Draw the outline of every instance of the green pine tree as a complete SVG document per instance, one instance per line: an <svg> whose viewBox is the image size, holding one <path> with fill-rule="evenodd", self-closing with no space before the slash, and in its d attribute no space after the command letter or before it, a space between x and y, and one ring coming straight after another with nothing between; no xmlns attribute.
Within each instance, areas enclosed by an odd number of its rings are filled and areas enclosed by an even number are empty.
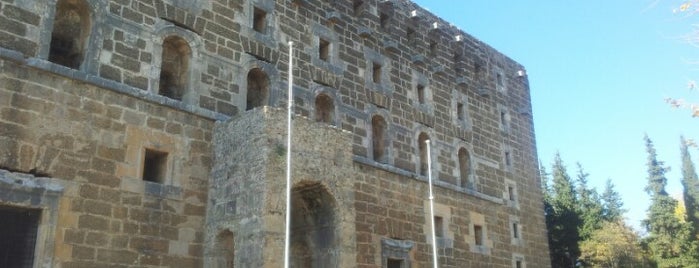
<svg viewBox="0 0 699 268"><path fill-rule="evenodd" d="M589 174L584 171L580 163L576 163L578 169L576 191L578 195L578 207L577 207L581 222L579 229L580 240L585 240L589 238L595 230L601 228L603 217L603 209L599 195L595 189L588 187L588 180Z"/></svg>
<svg viewBox="0 0 699 268"><path fill-rule="evenodd" d="M607 179L604 191L603 192L601 198L603 202L603 220L610 222L618 222L623 220L623 215L626 211L623 207L623 202L618 192L614 191L614 185L611 180L612 179Z"/></svg>
<svg viewBox="0 0 699 268"><path fill-rule="evenodd" d="M652 141L645 135L646 150L648 154L647 166L648 170L648 183L645 190L651 197L651 204L648 210L647 218L643 223L648 232L647 244L652 255L658 267L693 267L687 266L684 251L686 247L686 239L681 239L686 232L686 229L680 221L674 214L677 203L673 198L668 195L665 189L667 182L665 175L668 169L663 162L658 160Z"/></svg>
<svg viewBox="0 0 699 268"><path fill-rule="evenodd" d="M552 168L552 183L549 194L550 210L546 216L546 220L549 233L549 244L552 262L552 267L569 267L575 263L580 253L578 243L580 238L578 229L581 224L577 209L577 200L574 186L559 154L557 152Z"/></svg>
<svg viewBox="0 0 699 268"><path fill-rule="evenodd" d="M683 193L684 203L686 211L686 218L693 228L692 235L695 239L699 240L699 179L698 177L688 149L687 143L683 137L681 137L682 174L682 185L684 190Z"/></svg>

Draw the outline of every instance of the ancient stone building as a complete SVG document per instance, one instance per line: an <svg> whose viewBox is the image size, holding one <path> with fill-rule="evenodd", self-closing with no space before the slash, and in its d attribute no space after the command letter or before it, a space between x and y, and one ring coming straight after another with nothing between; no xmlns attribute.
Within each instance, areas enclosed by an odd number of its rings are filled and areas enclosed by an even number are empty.
<svg viewBox="0 0 699 268"><path fill-rule="evenodd" d="M528 83L523 67L495 50L407 0L0 0L0 267L282 267L284 239L288 41L294 41L294 79L293 176L291 239L292 267L432 267L430 222L435 222L440 267L549 267L549 262ZM428 171L435 179L435 217L430 219L427 186ZM427 154L426 139L432 141L431 155ZM427 168L428 157L434 161L432 171Z"/></svg>

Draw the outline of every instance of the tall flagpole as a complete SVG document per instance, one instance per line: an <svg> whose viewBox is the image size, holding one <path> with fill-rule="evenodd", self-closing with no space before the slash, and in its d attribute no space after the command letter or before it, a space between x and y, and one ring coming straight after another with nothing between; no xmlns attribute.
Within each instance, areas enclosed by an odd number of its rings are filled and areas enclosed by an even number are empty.
<svg viewBox="0 0 699 268"><path fill-rule="evenodd" d="M289 47L288 82L288 107L287 124L288 122L287 131L287 156L286 185L286 212L285 235L284 262L284 268L289 268L290 250L290 236L291 214L291 133L292 111L293 105L292 101L293 99L292 95L293 91L293 41L288 42Z"/></svg>
<svg viewBox="0 0 699 268"><path fill-rule="evenodd" d="M425 140L427 150L428 170L429 197L430 205L430 216L431 226L432 240L433 258L433 262L434 268L438 268L437 242L435 229L434 208L433 202L434 196L433 197L432 177L430 144L430 140Z"/></svg>

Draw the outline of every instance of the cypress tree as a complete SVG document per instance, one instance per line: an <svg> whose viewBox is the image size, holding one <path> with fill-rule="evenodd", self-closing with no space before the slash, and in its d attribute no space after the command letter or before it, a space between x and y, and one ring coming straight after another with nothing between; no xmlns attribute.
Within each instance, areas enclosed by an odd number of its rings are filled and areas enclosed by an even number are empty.
<svg viewBox="0 0 699 268"><path fill-rule="evenodd" d="M665 174L669 169L665 167L663 162L658 160L652 141L645 135L646 150L648 154L647 166L648 172L647 185L644 190L651 196L651 204L648 210L647 218L643 223L649 234L646 241L650 251L659 267L684 267L683 254L683 239L678 239L684 228L679 220L674 214L674 210L677 202L667 194L665 188L667 181Z"/></svg>
<svg viewBox="0 0 699 268"><path fill-rule="evenodd" d="M683 137L681 137L682 174L683 195L687 221L692 226L691 237L699 240L699 180L688 149L687 143Z"/></svg>

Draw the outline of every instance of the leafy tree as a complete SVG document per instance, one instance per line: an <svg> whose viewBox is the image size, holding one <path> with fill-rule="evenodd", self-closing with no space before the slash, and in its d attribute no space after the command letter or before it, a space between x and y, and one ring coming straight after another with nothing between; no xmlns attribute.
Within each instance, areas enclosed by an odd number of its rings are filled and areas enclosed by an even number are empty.
<svg viewBox="0 0 699 268"><path fill-rule="evenodd" d="M589 238L593 232L601 227L603 217L603 208L598 192L593 188L589 188L587 183L589 174L584 171L581 165L577 162L577 167L578 169L576 191L578 195L578 211L581 222L579 229L580 240L585 240Z"/></svg>
<svg viewBox="0 0 699 268"><path fill-rule="evenodd" d="M691 238L692 237L699 240L699 180L688 149L688 145L684 137L681 137L682 174L683 198L687 222L692 226Z"/></svg>
<svg viewBox="0 0 699 268"><path fill-rule="evenodd" d="M592 232L590 238L582 242L580 246L581 254L581 260L585 266L592 267L605 267L616 268L627 267L631 268L642 267L651 267L648 262L640 245L639 237L631 228L627 226L621 221L608 222L604 221L599 228Z"/></svg>
<svg viewBox="0 0 699 268"><path fill-rule="evenodd" d="M659 267L695 267L690 265L687 255L687 251L689 248L687 244L688 228L679 221L674 215L674 210L677 203L674 199L669 196L665 190L667 179L665 175L668 169L663 162L658 160L652 141L645 135L646 150L648 154L647 166L648 170L648 183L645 189L651 198L651 204L648 210L648 218L643 222L649 234L647 238L647 244L652 255Z"/></svg>
<svg viewBox="0 0 699 268"><path fill-rule="evenodd" d="M627 211L623 207L623 202L618 192L614 191L614 185L611 180L612 179L607 179L604 190L601 196L603 203L603 220L610 222L615 222L623 220L623 214Z"/></svg>
<svg viewBox="0 0 699 268"><path fill-rule="evenodd" d="M579 216L576 207L577 200L574 187L570 177L567 172L559 153L557 153L552 167L552 175L553 179L549 195L550 211L546 216L546 221L549 232L549 244L552 262L552 267L568 267L576 261L580 253L578 245L579 239L579 233L578 229L581 224Z"/></svg>

